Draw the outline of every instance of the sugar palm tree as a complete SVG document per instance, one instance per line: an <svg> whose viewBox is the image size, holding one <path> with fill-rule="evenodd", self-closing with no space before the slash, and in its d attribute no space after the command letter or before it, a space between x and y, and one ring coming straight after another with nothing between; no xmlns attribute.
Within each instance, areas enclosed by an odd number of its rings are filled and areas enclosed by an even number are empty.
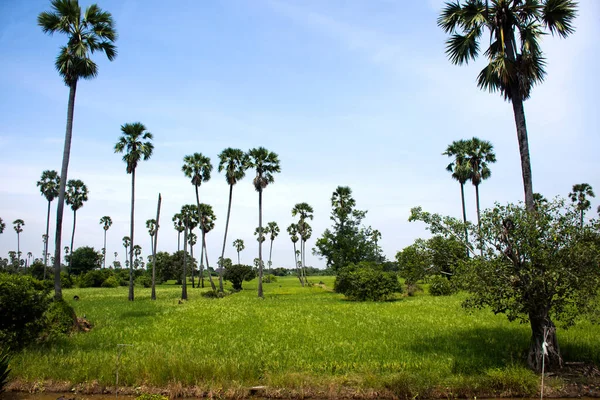
<svg viewBox="0 0 600 400"><path fill-rule="evenodd" d="M302 286L304 286L304 282L300 268L298 266L298 253L296 248L296 244L299 240L298 235L298 225L294 223L293 223L288 226L287 231L293 244L294 253L294 257L295 261L294 266L298 271L298 277Z"/></svg>
<svg viewBox="0 0 600 400"><path fill-rule="evenodd" d="M104 232L104 244L103 251L104 259L104 263L103 267L106 268L106 237L107 231L112 225L112 220L110 216L103 216L100 220L100 222L98 222L102 225Z"/></svg>
<svg viewBox="0 0 600 400"><path fill-rule="evenodd" d="M212 279L212 276L210 272L210 267L207 254L206 241L206 234L212 230L215 225L216 217L211 206L207 204L201 203L198 208L199 224L201 230L202 238L202 251L201 260L203 257L206 261L206 264L210 284L213 291L216 291L216 287ZM200 267L202 279L202 288L203 286L203 273L202 262Z"/></svg>
<svg viewBox="0 0 600 400"><path fill-rule="evenodd" d="M88 190L85 184L80 180L76 180L70 179L67 184L66 197L66 204L70 206L73 212L73 227L71 241L69 250L72 256L73 250L74 237L76 228L76 214L77 210L81 208L88 199ZM69 274L71 273L71 257L68 264Z"/></svg>
<svg viewBox="0 0 600 400"><path fill-rule="evenodd" d="M1 217L0 220L0 233L1 235L4 231L6 227L6 225L4 221L3 221Z"/></svg>
<svg viewBox="0 0 600 400"><path fill-rule="evenodd" d="M198 225L198 210L196 206L191 204L182 206L180 213L183 221L184 227L183 261L182 282L182 300L187 300L187 255L188 235L190 231L194 227Z"/></svg>
<svg viewBox="0 0 600 400"><path fill-rule="evenodd" d="M480 211L479 186L483 180L488 179L491 175L489 164L496 162L496 157L493 150L493 146L489 141L481 140L476 137L474 137L466 142L466 150L467 160L471 168L471 181L475 188L476 194L476 201L478 222L478 226L480 229Z"/></svg>
<svg viewBox="0 0 600 400"><path fill-rule="evenodd" d="M19 267L21 265L21 261L20 256L21 256L20 247L20 235L23 231L23 227L25 224L23 220L21 219L16 219L13 223L13 227L15 231L17 234L17 253L18 263Z"/></svg>
<svg viewBox="0 0 600 400"><path fill-rule="evenodd" d="M280 230L277 223L273 221L268 223L266 228L265 230L265 234L269 235L271 243L270 244L269 258L268 265L269 268L272 268L272 264L271 260L272 258L272 254L273 242L280 232Z"/></svg>
<svg viewBox="0 0 600 400"><path fill-rule="evenodd" d="M299 217L299 220L297 224L297 230L300 237L300 249L303 274L305 270L305 245L308 238L309 228L311 232L313 230L308 226L307 219L312 220L314 211L312 206L305 202L301 203L297 203L293 208L291 213L293 217ZM338 188L343 192L343 196L340 196L340 201L344 203L343 207L347 207L349 200L346 195L347 193L344 188L342 191L339 186Z"/></svg>
<svg viewBox="0 0 600 400"><path fill-rule="evenodd" d="M134 301L133 263L134 227L135 186L135 172L139 161L143 159L145 161L149 159L153 153L154 145L150 142L153 138L153 135L147 131L145 126L139 122L128 123L121 126L122 135L119 139L115 146L115 153L124 153L123 160L126 164L126 172L132 176L131 193L130 239L131 241L130 254L129 301Z"/></svg>
<svg viewBox="0 0 600 400"><path fill-rule="evenodd" d="M267 185L274 182L274 178L273 174L281 172L279 159L277 154L269 151L263 147L251 149L248 153L248 159L247 164L248 168L256 169L256 175L253 181L254 186L259 195L259 227L262 232L262 194ZM262 250L262 242L259 242L259 262L258 297L263 297L263 290L262 279L263 273Z"/></svg>
<svg viewBox="0 0 600 400"><path fill-rule="evenodd" d="M151 241L152 263L152 288L151 299L156 301L155 288L155 255L156 257L155 248L155 236L157 232L158 227L156 219L148 219L146 222L146 227L150 236Z"/></svg>
<svg viewBox="0 0 600 400"><path fill-rule="evenodd" d="M463 220L464 224L465 242L468 242L468 233L466 212L464 190L464 186L467 181L471 179L473 172L467 157L467 141L462 139L457 141L453 141L442 154L453 158L453 160L446 168L447 171L452 173L452 178L456 180L460 183L461 197Z"/></svg>
<svg viewBox="0 0 600 400"><path fill-rule="evenodd" d="M130 240L129 236L125 236L122 238L122 242L125 249L125 266L127 267L129 264L129 262L127 258L128 254L129 254L128 249L131 244L131 238Z"/></svg>
<svg viewBox="0 0 600 400"><path fill-rule="evenodd" d="M225 171L225 176L226 180L229 185L229 196L228 207L221 256L220 260L224 260L224 256L231 210L233 187L237 182L244 178L247 167L247 154L240 149L226 148L219 155L218 173ZM219 265L219 288L222 293L223 290L223 270L222 265Z"/></svg>
<svg viewBox="0 0 600 400"><path fill-rule="evenodd" d="M177 251L180 251L180 238L181 234L184 230L185 229L184 224L181 213L177 213L173 216L172 221L173 221L175 230L178 232L178 244Z"/></svg>
<svg viewBox="0 0 600 400"><path fill-rule="evenodd" d="M112 17L109 12L104 11L95 4L90 5L83 14L77 0L51 0L51 11L43 12L38 15L37 21L43 32L51 35L55 33L62 33L67 35L67 44L61 47L55 62L55 67L69 89L67 120L58 199L56 232L55 239L54 277L55 299L62 299L62 292L60 280L60 257L62 224L66 186L71 145L75 101L77 84L80 79L92 79L98 75L98 66L89 58L93 52L103 52L111 62L116 57L117 53L114 43L117 38Z"/></svg>
<svg viewBox="0 0 600 400"><path fill-rule="evenodd" d="M244 250L245 248L244 241L241 239L237 239L233 241L233 246L236 250L238 255L238 264L241 264L240 259L240 252Z"/></svg>
<svg viewBox="0 0 600 400"><path fill-rule="evenodd" d="M53 170L47 170L42 172L41 179L37 183L37 185L40 189L41 194L45 197L48 202L47 214L46 229L44 244L44 277L45 279L46 273L48 246L49 229L51 202L59 195L60 183L60 178L57 172Z"/></svg>
<svg viewBox="0 0 600 400"><path fill-rule="evenodd" d="M191 231L188 235L188 243L190 247L190 255L193 260L194 255L193 250L194 245L197 243L197 235ZM195 288L194 273L194 269L193 266L191 270L192 288Z"/></svg>
<svg viewBox="0 0 600 400"><path fill-rule="evenodd" d="M340 222L340 230L344 231L344 223L348 216L352 211L356 204L355 200L352 196L352 191L350 187L344 186L338 186L333 193L331 200L334 212Z"/></svg>
<svg viewBox="0 0 600 400"><path fill-rule="evenodd" d="M372 239L375 246L375 250L378 255L379 253L378 242L382 237L381 232L378 230L376 229L372 231L371 236Z"/></svg>
<svg viewBox="0 0 600 400"><path fill-rule="evenodd" d="M27 259L26 266L30 266L31 264L31 260L33 257L33 256L32 252L28 252L27 255Z"/></svg>
<svg viewBox="0 0 600 400"><path fill-rule="evenodd" d="M582 183L573 185L572 192L569 193L569 197L575 205L577 209L580 213L580 226L583 227L584 217L584 212L591 208L591 204L587 197L596 197L590 185L586 183Z"/></svg>
<svg viewBox="0 0 600 400"><path fill-rule="evenodd" d="M484 32L489 31L490 44L483 54L488 59L488 63L478 76L478 85L481 89L493 92L499 91L506 99L512 103L517 132L520 154L526 206L528 210L534 211L532 180L524 103L530 96L533 87L544 80L545 73L545 62L540 45L540 38L545 34L544 29L563 38L574 32L573 21L576 15L576 3L571 0L489 0L458 0L451 2L447 2L438 20L438 25L447 33L452 34L447 41L446 53L452 63L461 65L477 58L481 51L480 42L487 39Z"/></svg>
<svg viewBox="0 0 600 400"><path fill-rule="evenodd" d="M139 258L142 252L142 250L141 246L136 244L136 245L133 246L133 252L135 257L135 261L134 259L136 270L140 264L139 263Z"/></svg>

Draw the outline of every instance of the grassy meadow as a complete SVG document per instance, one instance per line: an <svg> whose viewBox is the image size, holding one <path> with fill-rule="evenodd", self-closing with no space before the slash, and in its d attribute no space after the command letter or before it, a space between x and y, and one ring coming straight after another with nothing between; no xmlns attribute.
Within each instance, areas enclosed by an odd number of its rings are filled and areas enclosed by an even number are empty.
<svg viewBox="0 0 600 400"><path fill-rule="evenodd" d="M346 393L394 394L403 397L419 395L531 395L539 389L539 377L526 369L523 355L529 345L529 325L508 322L504 316L496 316L486 310L468 313L461 308L462 295L435 297L423 293L413 297L399 297L396 301L359 303L344 300L342 296L332 292L334 277L312 277L312 282L324 281L324 285L301 288L296 278L288 277L265 285L265 299L257 299L256 280L245 284L243 291L218 300L201 297L202 289L188 289L189 301L179 304L181 288L172 284L157 287L157 301L150 301L150 289L136 288L136 302L127 302L127 288L97 288L64 290L64 296L75 308L78 315L87 318L93 325L93 330L28 348L13 359L12 375L17 381L40 388L51 381L114 388L118 344L132 344L121 351L119 372L120 386L162 388L183 390L195 386L200 392L233 393L248 386L263 385L280 393L340 395ZM559 331L559 340L566 360L591 361L600 364L599 328L583 322L570 329ZM79 295L80 301L72 301L74 295ZM561 385L556 379L549 384Z"/></svg>

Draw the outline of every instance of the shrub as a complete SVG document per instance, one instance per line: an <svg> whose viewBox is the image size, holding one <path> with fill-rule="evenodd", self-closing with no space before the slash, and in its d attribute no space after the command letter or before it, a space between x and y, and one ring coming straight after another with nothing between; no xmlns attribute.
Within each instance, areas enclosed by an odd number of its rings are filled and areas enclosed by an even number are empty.
<svg viewBox="0 0 600 400"><path fill-rule="evenodd" d="M49 290L44 288L42 283L26 276L0 274L0 343L12 350L18 350L37 338L39 334L45 327L45 321L43 317L50 304Z"/></svg>
<svg viewBox="0 0 600 400"><path fill-rule="evenodd" d="M65 334L69 334L73 329L77 322L77 318L74 309L68 303L63 300L55 300L51 302L49 307L45 314L46 320L46 325L45 332L50 337Z"/></svg>
<svg viewBox="0 0 600 400"><path fill-rule="evenodd" d="M406 285L407 295L411 297L416 295L417 292L423 292L423 290L421 286L417 284L413 283L409 283L407 284Z"/></svg>
<svg viewBox="0 0 600 400"><path fill-rule="evenodd" d="M152 281L150 277L146 275L141 275L135 279L135 284L138 285L142 286L145 288L150 288L152 284Z"/></svg>
<svg viewBox="0 0 600 400"><path fill-rule="evenodd" d="M246 265L236 264L237 265L227 266L225 269L223 277L232 283L233 289L237 291L242 290L242 282L252 280L256 276L256 272L254 271L252 267Z"/></svg>
<svg viewBox="0 0 600 400"><path fill-rule="evenodd" d="M101 287L108 288L115 288L119 286L119 282L115 276L114 275L109 277L101 284Z"/></svg>
<svg viewBox="0 0 600 400"><path fill-rule="evenodd" d="M101 287L103 282L110 276L112 275L112 270L93 270L89 271L84 274L80 275L77 280L78 287L82 288L97 287Z"/></svg>
<svg viewBox="0 0 600 400"><path fill-rule="evenodd" d="M263 277L263 282L266 283L273 283L277 282L277 278L276 276L272 274L269 274Z"/></svg>
<svg viewBox="0 0 600 400"><path fill-rule="evenodd" d="M61 286L64 290L65 289L73 288L74 284L73 283L73 279L65 272L61 271L60 274ZM52 273L53 275L53 270Z"/></svg>
<svg viewBox="0 0 600 400"><path fill-rule="evenodd" d="M334 284L334 290L339 293L343 294L350 299L361 301L380 301L388 299L392 297L394 293L403 291L396 274L391 272L384 272L381 266L377 264L368 262L362 262L356 265L352 264L340 270Z"/></svg>
<svg viewBox="0 0 600 400"><path fill-rule="evenodd" d="M437 275L430 278L430 289L429 291L431 295L436 296L447 296L453 294L455 290L452 283L447 279L441 276Z"/></svg>
<svg viewBox="0 0 600 400"><path fill-rule="evenodd" d="M231 293L223 292L222 294L222 292L210 290L210 291L203 292L201 295L206 298L222 298L230 294Z"/></svg>

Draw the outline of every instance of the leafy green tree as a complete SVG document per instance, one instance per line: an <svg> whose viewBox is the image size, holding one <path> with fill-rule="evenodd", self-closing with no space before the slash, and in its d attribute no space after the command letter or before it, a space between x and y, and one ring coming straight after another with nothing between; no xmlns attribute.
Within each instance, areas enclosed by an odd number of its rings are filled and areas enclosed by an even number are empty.
<svg viewBox="0 0 600 400"><path fill-rule="evenodd" d="M68 206L70 206L73 212L73 227L71 241L69 250L72 255L73 252L74 237L76 228L76 213L83 205L88 199L88 190L85 184L80 180L74 180L72 179L67 182L67 186L65 199ZM69 259L69 275L71 272L71 256Z"/></svg>
<svg viewBox="0 0 600 400"><path fill-rule="evenodd" d="M265 234L269 235L270 240L270 244L269 259L268 264L269 270L272 266L272 261L271 263L272 255L273 242L280 232L280 230L277 223L273 221L268 223L266 228L265 230Z"/></svg>
<svg viewBox="0 0 600 400"><path fill-rule="evenodd" d="M396 254L396 259L398 266L399 275L404 278L407 285L413 285L427 276L428 272L431 268L432 262L431 254L427 248L426 240L421 239L416 239L414 243L406 247L401 251Z"/></svg>
<svg viewBox="0 0 600 400"><path fill-rule="evenodd" d="M479 186L483 180L488 179L491 175L491 171L488 164L496 162L496 157L493 151L493 146L490 142L481 140L476 137L474 137L467 141L467 152L468 162L471 167L471 181L475 188L476 194L476 201L478 221L478 228L480 225L480 211Z"/></svg>
<svg viewBox="0 0 600 400"><path fill-rule="evenodd" d="M251 266L236 264L237 265L225 266L224 279L230 281L232 284L233 289L238 291L242 290L242 285L243 281L250 281L256 277L256 272Z"/></svg>
<svg viewBox="0 0 600 400"><path fill-rule="evenodd" d="M17 234L17 254L18 264L20 267L21 263L21 259L20 242L20 235L23 231L23 227L25 224L23 220L21 219L17 219L13 221L13 227L15 231Z"/></svg>
<svg viewBox="0 0 600 400"><path fill-rule="evenodd" d="M79 79L92 79L98 75L98 66L91 60L90 55L95 52L103 52L111 62L116 57L117 53L114 43L117 38L112 17L109 12L104 11L95 4L90 5L83 14L77 0L51 0L52 11L39 13L37 21L45 34L63 33L67 35L67 45L61 47L55 62L55 67L65 83L69 88L69 95L66 130L61 172L57 211L57 222L55 240L54 282L56 299L62 299L60 272L60 254L63 212L70 154L76 90Z"/></svg>
<svg viewBox="0 0 600 400"><path fill-rule="evenodd" d="M510 321L516 320L530 324L532 335L528 358L528 365L537 372L541 371L543 359L547 370L559 368L563 363L559 348L554 321L559 321L566 327L574 323L580 314L587 312L597 297L600 278L598 267L600 260L600 221L594 220L580 228L580 212L574 207L569 207L563 199L556 199L546 204L539 204L534 213L520 205L498 205L482 213L480 237L474 243L484 243L483 256L458 264L456 277L460 285L471 293L465 303L467 307L490 308L494 313L505 313ZM428 213L418 207L411 210L410 220L424 221L432 233L451 236L460 241L463 224L456 219ZM546 355L542 355L544 342ZM470 243L463 244L472 247Z"/></svg>
<svg viewBox="0 0 600 400"><path fill-rule="evenodd" d="M587 197L596 197L590 185L586 183L582 183L573 185L572 192L569 193L569 198L575 205L577 209L580 213L580 226L583 226L584 220L584 213L591 208L591 204Z"/></svg>
<svg viewBox="0 0 600 400"><path fill-rule="evenodd" d="M235 239L233 243L233 247L235 248L238 255L238 264L242 264L240 262L240 252L244 250L245 248L244 241L241 239Z"/></svg>
<svg viewBox="0 0 600 400"><path fill-rule="evenodd" d="M201 274L201 283L204 288L204 277L202 265L202 255L206 263L207 270L209 271L208 275L210 284L213 291L216 291L216 287L212 279L212 275L210 273L210 267L208 259L206 244L206 234L210 232L215 226L216 217L211 206L207 204L201 203L198 209L199 225L201 229L202 239L202 252L200 268Z"/></svg>
<svg viewBox="0 0 600 400"><path fill-rule="evenodd" d="M177 251L180 251L180 238L181 234L184 230L185 229L182 217L180 213L177 213L173 216L172 221L173 221L175 230L178 232L178 244Z"/></svg>
<svg viewBox="0 0 600 400"><path fill-rule="evenodd" d="M84 246L85 247L80 247L71 252L69 259L69 262L71 266L70 269L73 275L80 275L92 270L99 268L102 264L101 263L101 254L92 247Z"/></svg>
<svg viewBox="0 0 600 400"><path fill-rule="evenodd" d="M488 60L487 64L478 76L478 85L481 89L493 92L499 91L506 99L512 103L519 145L526 205L528 210L534 211L533 190L528 141L524 107L523 103L530 97L532 88L538 83L542 82L546 73L544 57L540 45L540 39L545 34L544 29L563 38L574 32L573 21L576 15L576 3L571 0L543 0L533 1L511 0L458 0L451 2L447 2L438 20L438 25L447 33L452 34L447 41L446 53L452 63L462 65L476 59L481 50L479 41L488 39L484 32L489 31L489 46L484 53Z"/></svg>
<svg viewBox="0 0 600 400"><path fill-rule="evenodd" d="M339 271L334 284L334 290L338 293L343 294L350 299L358 301L382 301L387 300L393 297L394 293L401 292L402 288L395 273L383 271L382 265L372 262L361 262L357 264L350 264L344 267Z"/></svg>
<svg viewBox="0 0 600 400"><path fill-rule="evenodd" d="M46 229L45 237L43 237L44 243L44 280L46 275L47 258L48 254L48 244L51 202L59 195L60 181L60 177L56 171L52 170L43 171L40 179L37 183L37 185L40 189L41 194L45 197L48 202Z"/></svg>
<svg viewBox="0 0 600 400"><path fill-rule="evenodd" d="M103 256L103 268L106 268L106 237L107 231L112 225L112 220L110 216L103 216L100 220L100 225L102 225L104 232L104 244L102 252Z"/></svg>
<svg viewBox="0 0 600 400"><path fill-rule="evenodd" d="M225 227L221 257L223 260L225 251L232 202L233 186L239 181L244 178L248 162L248 155L239 149L227 148L222 151L219 155L218 173L225 171L225 176L226 180L229 185L229 195L228 208ZM219 265L219 286L221 293L223 290L223 266ZM238 265L239 263L239 251L238 253Z"/></svg>
<svg viewBox="0 0 600 400"><path fill-rule="evenodd" d="M262 197L263 191L269 184L274 183L274 173L278 173L281 171L279 158L277 154L268 150L263 147L252 148L248 153L247 167L256 170L256 175L253 181L254 186L259 195L259 229L262 233ZM263 273L262 250L262 241L259 241L259 257L260 263L259 268L258 293L258 297L263 298L263 287L262 283Z"/></svg>
<svg viewBox="0 0 600 400"><path fill-rule="evenodd" d="M446 167L447 171L452 173L452 178L460 182L462 210L463 220L466 225L467 221L464 192L464 184L471 179L473 172L472 167L468 160L467 153L467 141L462 139L457 141L453 141L442 154L455 159ZM468 232L465 224L465 241L468 241Z"/></svg>
<svg viewBox="0 0 600 400"><path fill-rule="evenodd" d="M126 172L132 176L131 193L130 239L131 243L129 256L130 270L129 288L128 301L134 301L134 284L133 273L134 249L135 189L135 173L139 162L142 160L146 161L152 156L154 147L151 141L153 137L152 133L148 132L145 126L139 122L127 123L121 126L122 135L119 139L115 146L115 153L124 153L123 160L126 164Z"/></svg>

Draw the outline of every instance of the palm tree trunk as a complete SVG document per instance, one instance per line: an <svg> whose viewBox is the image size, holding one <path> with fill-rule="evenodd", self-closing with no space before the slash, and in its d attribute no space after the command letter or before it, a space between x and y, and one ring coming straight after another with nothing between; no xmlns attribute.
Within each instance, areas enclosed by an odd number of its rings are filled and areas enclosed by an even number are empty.
<svg viewBox="0 0 600 400"><path fill-rule="evenodd" d="M47 219L46 232L46 238L44 248L44 280L46 279L47 265L48 244L49 238L49 227L50 217L51 205L51 201L48 201Z"/></svg>
<svg viewBox="0 0 600 400"><path fill-rule="evenodd" d="M465 243L468 243L468 229L466 225L467 224L466 209L465 205L464 186L464 182L460 182L461 194L462 209L463 217L463 221L465 225L464 229L465 233ZM469 252L468 247L466 251L467 253L467 259L469 256Z"/></svg>
<svg viewBox="0 0 600 400"><path fill-rule="evenodd" d="M20 250L20 234L17 230L17 237L18 239L17 252L18 263L18 267L19 269L21 265L20 262L21 259L20 258L21 253Z"/></svg>
<svg viewBox="0 0 600 400"><path fill-rule="evenodd" d="M177 241L178 245L177 250L179 253L180 249L180 241L181 231L178 231L178 243Z"/></svg>
<svg viewBox="0 0 600 400"><path fill-rule="evenodd" d="M522 97L517 88L512 88L512 102L517 132L521 162L526 207L528 211L533 211L535 207L533 199L532 176L530 160L526 122Z"/></svg>
<svg viewBox="0 0 600 400"><path fill-rule="evenodd" d="M194 272L194 268L193 263L191 269L191 274L192 288L195 288ZM193 246L190 242L190 255L193 260Z"/></svg>
<svg viewBox="0 0 600 400"><path fill-rule="evenodd" d="M302 240L301 245L302 260L302 264L303 278L306 283L307 280L306 270L305 261L305 246L306 240Z"/></svg>
<svg viewBox="0 0 600 400"><path fill-rule="evenodd" d="M210 270L206 246L205 239L203 236L204 257L205 255L207 269L209 280L211 287L213 291L216 291L216 286L213 281L212 278L212 274L211 276Z"/></svg>
<svg viewBox="0 0 600 400"><path fill-rule="evenodd" d="M238 265L241 264L240 261L240 251L237 251L238 257Z"/></svg>
<svg viewBox="0 0 600 400"><path fill-rule="evenodd" d="M273 241L275 240L271 240L270 247L269 256L269 260L268 264L269 268L272 268L272 261L271 263L272 257L272 253Z"/></svg>
<svg viewBox="0 0 600 400"><path fill-rule="evenodd" d="M201 228L202 242L201 250L200 269L200 273L201 287L203 288L205 287L204 282L204 242L205 234L203 230Z"/></svg>
<svg viewBox="0 0 600 400"><path fill-rule="evenodd" d="M295 269L297 270L298 278L303 288L304 286L304 281L303 281L300 269L298 265L298 257L296 251L296 242L293 242L294 253L295 265Z"/></svg>
<svg viewBox="0 0 600 400"><path fill-rule="evenodd" d="M582 210L580 210L580 228L584 227L583 226L584 220L584 211Z"/></svg>
<svg viewBox="0 0 600 400"><path fill-rule="evenodd" d="M156 227L152 252L153 254L152 279L152 285L151 300L156 300L155 283L156 259L157 243L157 239L159 228L159 223L161 203L161 194L159 193L157 209Z"/></svg>
<svg viewBox="0 0 600 400"><path fill-rule="evenodd" d="M230 216L232 201L232 196L233 186L234 185L230 184L229 198L227 215L226 219L226 223L224 236L221 257L221 262L225 261L224 260L224 254L226 245L226 241ZM219 267L219 290L223 293L223 269L221 264ZM238 253L238 265L239 263L239 251Z"/></svg>
<svg viewBox="0 0 600 400"><path fill-rule="evenodd" d="M103 262L103 267L105 270L106 266L106 237L107 231L108 230L104 229L104 244L103 251L104 249Z"/></svg>
<svg viewBox="0 0 600 400"><path fill-rule="evenodd" d="M262 283L263 278L262 247L262 242L263 241L259 240L259 264L258 297L263 299L263 281ZM259 231L262 235L262 187L259 191Z"/></svg>
<svg viewBox="0 0 600 400"><path fill-rule="evenodd" d="M135 193L135 169L133 169L132 172L131 202L130 232L130 238L129 255L130 259L129 272L129 292L128 301L134 301L134 291L133 270L134 248L134 215Z"/></svg>
<svg viewBox="0 0 600 400"><path fill-rule="evenodd" d="M187 254L187 226L186 226L184 230L184 251L183 256L182 287L182 294L181 299L183 300L187 300L187 276L186 272ZM186 220L186 225L187 225L187 221Z"/></svg>
<svg viewBox="0 0 600 400"><path fill-rule="evenodd" d="M479 185L475 185L476 197L477 218L478 220L478 234L480 238L480 251L482 257L483 255L483 241L481 237L481 227L480 212L480 208L479 191L478 189Z"/></svg>
<svg viewBox="0 0 600 400"><path fill-rule="evenodd" d="M74 210L74 214L73 227L71 240L70 247L70 251L68 267L68 274L71 275L72 269L72 258L73 250L74 238L76 226L76 210Z"/></svg>
<svg viewBox="0 0 600 400"><path fill-rule="evenodd" d="M61 252L62 224L64 209L65 192L68 173L68 164L69 164L73 122L74 116L74 108L76 93L77 81L70 83L66 130L62 164L61 169L59 191L57 211L57 217L55 240L54 275L55 300L62 300L62 293L60 277L60 269L61 265L60 258Z"/></svg>

